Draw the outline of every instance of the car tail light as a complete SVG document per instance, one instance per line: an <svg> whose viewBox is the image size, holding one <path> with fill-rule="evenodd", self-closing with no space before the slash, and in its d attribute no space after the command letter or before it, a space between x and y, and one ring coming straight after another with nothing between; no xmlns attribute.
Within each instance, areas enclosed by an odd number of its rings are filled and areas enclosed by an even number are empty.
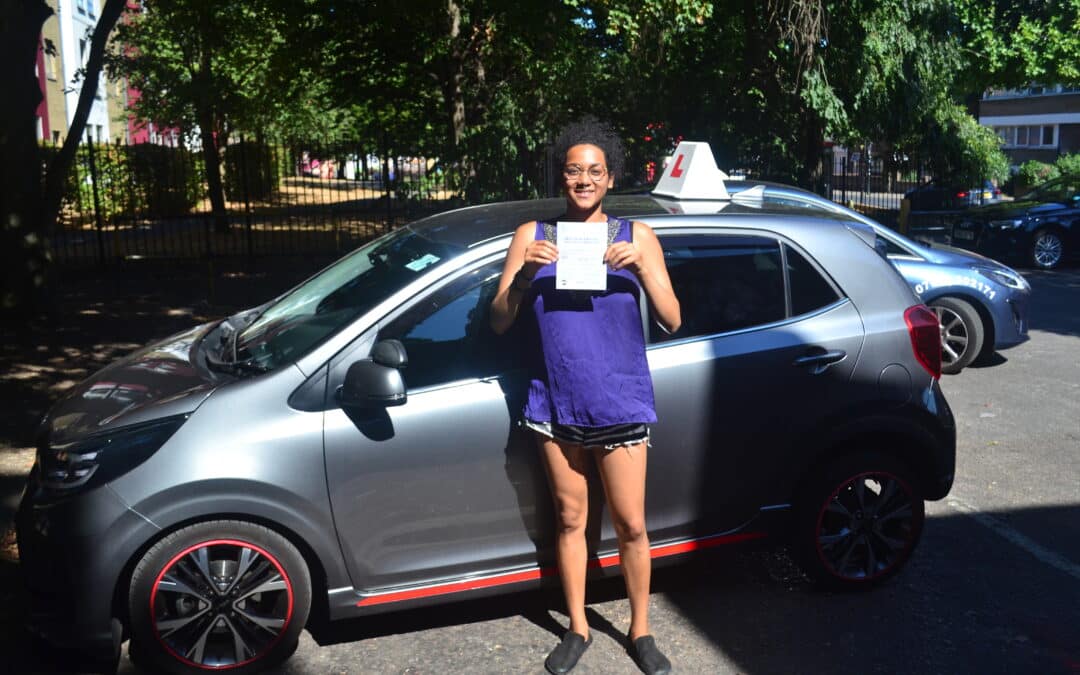
<svg viewBox="0 0 1080 675"><path fill-rule="evenodd" d="M939 379L941 374L942 342L939 320L936 314L925 305L920 304L908 308L904 313L904 318L912 344L915 357L928 373L935 379Z"/></svg>
<svg viewBox="0 0 1080 675"><path fill-rule="evenodd" d="M956 197L960 199L965 199L969 196L967 191L961 191L956 193Z"/></svg>

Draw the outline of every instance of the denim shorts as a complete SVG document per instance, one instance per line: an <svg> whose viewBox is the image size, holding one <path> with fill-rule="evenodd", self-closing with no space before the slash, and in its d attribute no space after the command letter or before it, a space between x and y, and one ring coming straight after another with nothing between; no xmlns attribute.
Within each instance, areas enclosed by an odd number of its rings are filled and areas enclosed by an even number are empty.
<svg viewBox="0 0 1080 675"><path fill-rule="evenodd" d="M586 427L545 422L538 422L524 418L523 425L535 431L556 440L585 447L601 447L608 449L635 445L649 442L649 427L643 423L630 423L599 427Z"/></svg>

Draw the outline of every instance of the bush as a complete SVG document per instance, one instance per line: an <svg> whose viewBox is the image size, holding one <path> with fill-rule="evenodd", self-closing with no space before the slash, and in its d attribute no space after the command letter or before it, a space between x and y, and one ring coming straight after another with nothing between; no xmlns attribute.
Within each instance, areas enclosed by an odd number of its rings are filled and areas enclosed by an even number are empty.
<svg viewBox="0 0 1080 675"><path fill-rule="evenodd" d="M138 208L156 216L174 216L189 213L204 195L204 175L198 154L181 147L170 147L145 143L126 147L130 174L137 191L141 193L142 202Z"/></svg>
<svg viewBox="0 0 1080 675"><path fill-rule="evenodd" d="M224 187L226 199L230 201L242 201L246 198L253 200L266 200L278 191L282 173L281 163L276 158L281 154L266 144L255 141L246 141L230 144L226 147L224 166L225 170Z"/></svg>
<svg viewBox="0 0 1080 675"><path fill-rule="evenodd" d="M1073 175L1080 176L1080 153L1074 153L1060 156L1055 162L1054 167L1063 175Z"/></svg>
<svg viewBox="0 0 1080 675"><path fill-rule="evenodd" d="M1056 166L1035 160L1028 160L1021 165L1015 179L1015 190L1016 194L1023 194L1032 188L1037 186L1060 175L1060 171Z"/></svg>
<svg viewBox="0 0 1080 675"><path fill-rule="evenodd" d="M145 144L127 146L83 143L79 146L65 181L62 209L76 212L88 220L93 220L96 208L103 222L110 223L118 219L140 216L155 217L174 216L189 213L203 196L204 175L196 154L184 148ZM42 156L45 167L60 150L57 146L42 147Z"/></svg>

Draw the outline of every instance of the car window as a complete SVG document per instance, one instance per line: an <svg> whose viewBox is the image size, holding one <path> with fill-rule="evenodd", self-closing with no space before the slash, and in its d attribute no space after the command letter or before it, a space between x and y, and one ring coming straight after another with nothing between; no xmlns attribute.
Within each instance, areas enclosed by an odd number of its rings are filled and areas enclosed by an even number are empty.
<svg viewBox="0 0 1080 675"><path fill-rule="evenodd" d="M676 333L670 335L654 324L650 329L650 339L654 342L727 332L781 320L786 316L784 279L779 242L772 238L738 235L666 235L661 240L674 291L681 305L682 325Z"/></svg>
<svg viewBox="0 0 1080 675"><path fill-rule="evenodd" d="M841 297L833 286L801 253L791 246L784 245L791 298L791 313L793 317L815 311L831 304Z"/></svg>
<svg viewBox="0 0 1080 675"><path fill-rule="evenodd" d="M379 331L377 340L393 338L404 343L409 363L401 372L409 390L467 379L492 376L521 365L516 356L519 348L518 331L513 329L503 336L497 336L489 327L489 306L496 292L502 265L501 261L483 267L466 275L415 304Z"/></svg>
<svg viewBox="0 0 1080 675"><path fill-rule="evenodd" d="M426 271L454 258L461 249L426 238L407 227L360 248L294 289L270 306L236 338L239 356L267 369L295 360Z"/></svg>

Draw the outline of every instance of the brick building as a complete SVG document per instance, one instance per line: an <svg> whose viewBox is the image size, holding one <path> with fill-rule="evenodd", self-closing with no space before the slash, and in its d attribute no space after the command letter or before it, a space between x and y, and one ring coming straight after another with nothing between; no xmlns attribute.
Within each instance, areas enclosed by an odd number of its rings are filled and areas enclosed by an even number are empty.
<svg viewBox="0 0 1080 675"><path fill-rule="evenodd" d="M1073 87L1033 85L1019 90L992 90L985 93L979 105L979 122L993 129L1004 140L1002 148L1015 166L1031 159L1051 163L1060 155L1080 152L1080 87Z"/></svg>

